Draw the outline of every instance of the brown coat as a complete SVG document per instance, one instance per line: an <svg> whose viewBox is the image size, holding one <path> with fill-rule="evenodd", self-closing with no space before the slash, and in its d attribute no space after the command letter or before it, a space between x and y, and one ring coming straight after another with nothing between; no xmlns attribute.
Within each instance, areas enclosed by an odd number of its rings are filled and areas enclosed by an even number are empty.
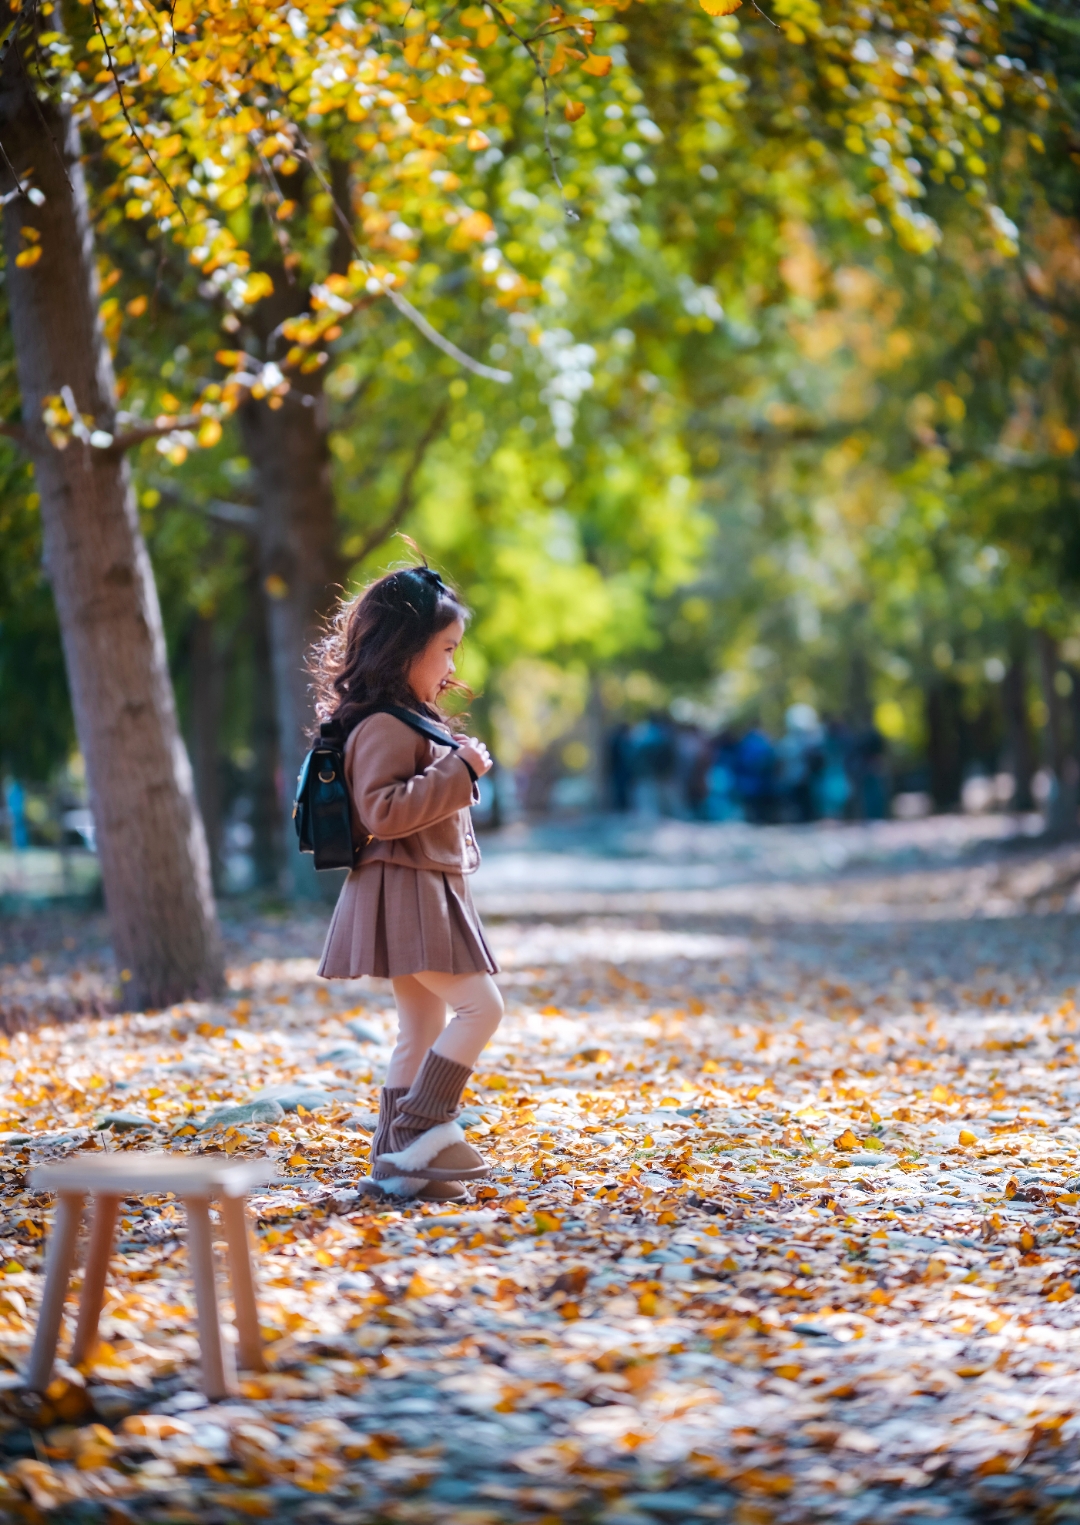
<svg viewBox="0 0 1080 1525"><path fill-rule="evenodd" d="M348 737L345 750L346 769L353 806L354 837L358 841L373 837L362 849L362 862L390 862L417 869L473 873L480 863L468 807L480 798L467 765L449 747L440 747L390 714L376 714L361 722Z"/></svg>
<svg viewBox="0 0 1080 1525"><path fill-rule="evenodd" d="M481 862L468 808L479 796L465 762L449 748L438 746L389 714L376 714L361 722L347 739L345 754L356 840L364 843L360 863L344 883L327 936L319 973L329 979L369 974L384 978L427 971L454 973L496 972L497 967L487 943L464 876L474 872Z"/></svg>

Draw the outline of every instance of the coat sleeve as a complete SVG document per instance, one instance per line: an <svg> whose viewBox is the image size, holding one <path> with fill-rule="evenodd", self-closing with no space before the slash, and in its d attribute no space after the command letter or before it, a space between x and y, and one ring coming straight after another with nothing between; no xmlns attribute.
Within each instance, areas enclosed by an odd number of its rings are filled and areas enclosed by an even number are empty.
<svg viewBox="0 0 1080 1525"><path fill-rule="evenodd" d="M379 840L401 839L459 812L473 801L472 776L462 760L451 752L417 772L417 736L408 726L389 715L376 715L361 724L353 746L349 777L355 805L365 830Z"/></svg>

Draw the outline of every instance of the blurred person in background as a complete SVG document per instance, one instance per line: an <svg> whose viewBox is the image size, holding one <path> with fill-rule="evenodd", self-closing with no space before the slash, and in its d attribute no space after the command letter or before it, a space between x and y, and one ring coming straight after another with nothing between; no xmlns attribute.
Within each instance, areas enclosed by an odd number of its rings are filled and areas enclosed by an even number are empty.
<svg viewBox="0 0 1080 1525"><path fill-rule="evenodd" d="M705 777L704 817L710 821L744 820L745 816L738 790L736 774L739 742L735 732L726 728L712 742L708 749Z"/></svg>
<svg viewBox="0 0 1080 1525"><path fill-rule="evenodd" d="M889 792L887 774L888 761L887 744L883 733L872 722L855 735L851 749L850 767L856 816L860 819L869 820L886 819L889 808Z"/></svg>
<svg viewBox="0 0 1080 1525"><path fill-rule="evenodd" d="M777 755L773 743L759 724L754 722L739 743L735 757L735 771L736 789L747 818L757 824L765 824L774 818Z"/></svg>
<svg viewBox="0 0 1080 1525"><path fill-rule="evenodd" d="M785 718L785 732L777 747L777 777L782 816L786 820L807 823L815 819L814 782L822 767L824 734L816 711L810 704L796 703L788 708Z"/></svg>
<svg viewBox="0 0 1080 1525"><path fill-rule="evenodd" d="M611 808L618 813L628 812L632 805L634 766L631 728L627 722L621 720L611 732L608 743L608 760Z"/></svg>
<svg viewBox="0 0 1080 1525"><path fill-rule="evenodd" d="M635 812L648 819L654 819L663 814L672 812L672 789L676 758L673 724L665 714L655 711L634 726L630 733L632 780L632 801Z"/></svg>
<svg viewBox="0 0 1080 1525"><path fill-rule="evenodd" d="M820 818L838 820L845 818L852 793L849 766L852 736L843 722L832 716L825 719L822 749L822 765L815 781L816 813Z"/></svg>
<svg viewBox="0 0 1080 1525"><path fill-rule="evenodd" d="M682 819L699 819L703 816L706 790L705 781L709 752L707 739L696 724L679 724L675 730L674 738L675 760L674 776L675 812Z"/></svg>
<svg viewBox="0 0 1080 1525"><path fill-rule="evenodd" d="M26 808L25 790L16 778L9 778L5 784L4 793L11 845L16 851L26 850L30 844Z"/></svg>

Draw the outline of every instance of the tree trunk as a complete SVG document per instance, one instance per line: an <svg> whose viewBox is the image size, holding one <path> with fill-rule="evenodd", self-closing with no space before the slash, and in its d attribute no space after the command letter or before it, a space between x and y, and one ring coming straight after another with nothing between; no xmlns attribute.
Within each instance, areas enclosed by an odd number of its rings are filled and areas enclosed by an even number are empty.
<svg viewBox="0 0 1080 1525"><path fill-rule="evenodd" d="M251 743L254 754L251 824L254 832L253 853L256 889L281 891L283 874L282 801L284 794L284 781L278 761L278 735L274 697L274 679L270 648L266 604L256 563L252 569L250 611L254 686Z"/></svg>
<svg viewBox="0 0 1080 1525"><path fill-rule="evenodd" d="M285 810L291 816L293 788L308 743L307 735L314 718L306 659L339 592L340 572L324 398L321 387L301 391L298 378L282 405L272 411L267 400L249 400L240 411L245 449L257 477L259 502L259 560L266 606ZM291 825L285 827L291 886L295 894L312 897L320 892L309 860L288 851L293 836Z"/></svg>
<svg viewBox="0 0 1080 1525"><path fill-rule="evenodd" d="M125 998L133 1004L158 1006L221 989L223 970L204 832L195 801L191 768L179 732L156 590L124 461L119 455L73 438L64 450L51 444L42 420L44 400L68 387L90 428L114 433L115 391L111 360L99 326L95 256L77 132L70 117L47 99L35 100L17 40L6 47L0 78L0 138L14 171L45 196L40 207L25 196L11 196L2 209L9 303L25 431L40 494L45 565L56 601L79 744L84 757L115 955L127 976ZM30 246L43 251L35 263L18 265L15 256ZM1 164L5 195L15 189L6 166ZM3 5L0 22L10 25L12 13ZM26 239L27 227L37 230L39 242Z"/></svg>
<svg viewBox="0 0 1080 1525"><path fill-rule="evenodd" d="M286 397L250 398L240 411L241 432L256 478L259 502L258 551L266 609L277 726L288 888L299 897L314 898L326 893L327 882L319 883L310 858L296 853L291 817L294 788L314 717L307 657L337 599L344 568L338 552L338 534L331 471L327 406L321 370L306 375L292 371ZM308 287L292 283L283 263L275 262L268 270L274 284L274 295L259 303L252 316L253 336L269 360L281 344L280 324L310 308ZM348 162L331 158L331 190L339 213L330 252L330 270L343 274L353 254L352 243L342 223L353 216ZM293 194L303 201L313 181L303 168L296 173Z"/></svg>
<svg viewBox="0 0 1080 1525"><path fill-rule="evenodd" d="M1034 769L1034 757L1027 703L1027 690L1026 635L1021 634L1012 641L1010 662L1003 683L1003 701L1011 767L1014 775L1015 787L1012 803L1014 810L1025 812L1032 810L1034 803L1031 786Z"/></svg>
<svg viewBox="0 0 1080 1525"><path fill-rule="evenodd" d="M1046 828L1050 835L1057 837L1072 835L1077 828L1077 779L1075 765L1066 751L1064 701L1056 686L1060 665L1058 643L1046 632L1041 630L1038 634L1040 669L1044 699L1047 709L1046 744L1046 760L1053 777L1053 788L1047 803Z"/></svg>
<svg viewBox="0 0 1080 1525"><path fill-rule="evenodd" d="M191 634L190 656L191 678L190 734L192 759L197 797L206 835L214 887L220 887L222 863L223 803L223 784L220 736L224 702L224 657L219 647L216 621L210 616L196 614Z"/></svg>
<svg viewBox="0 0 1080 1525"><path fill-rule="evenodd" d="M957 685L949 679L939 679L934 682L926 694L927 747L931 797L936 811L948 811L956 808L960 801L962 784L962 762L960 749L959 696Z"/></svg>

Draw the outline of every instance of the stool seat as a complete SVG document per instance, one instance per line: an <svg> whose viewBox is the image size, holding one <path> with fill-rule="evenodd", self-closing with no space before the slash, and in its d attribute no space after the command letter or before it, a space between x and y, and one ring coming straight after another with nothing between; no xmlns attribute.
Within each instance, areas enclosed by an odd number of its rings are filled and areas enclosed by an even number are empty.
<svg viewBox="0 0 1080 1525"><path fill-rule="evenodd" d="M275 1162L264 1158L234 1162L227 1156L190 1156L132 1151L120 1154L80 1156L34 1167L29 1174L30 1187L35 1191L97 1193L117 1190L122 1196L170 1193L180 1196L204 1194L215 1197L244 1197L254 1186L267 1185L279 1178Z"/></svg>
<svg viewBox="0 0 1080 1525"><path fill-rule="evenodd" d="M28 1390L44 1392L52 1373L86 1194L92 1197L93 1212L79 1312L71 1355L74 1366L88 1361L95 1347L107 1272L122 1198L170 1193L183 1200L188 1222L188 1253L195 1290L204 1392L212 1401L227 1396L231 1385L219 1323L209 1203L217 1199L227 1246L241 1365L250 1370L265 1370L258 1319L250 1235L245 1198L250 1188L278 1180L276 1163L267 1158L234 1162L225 1155L190 1156L133 1151L115 1155L82 1155L32 1168L29 1179L32 1189L58 1194L56 1220L48 1249L45 1286L27 1376Z"/></svg>

